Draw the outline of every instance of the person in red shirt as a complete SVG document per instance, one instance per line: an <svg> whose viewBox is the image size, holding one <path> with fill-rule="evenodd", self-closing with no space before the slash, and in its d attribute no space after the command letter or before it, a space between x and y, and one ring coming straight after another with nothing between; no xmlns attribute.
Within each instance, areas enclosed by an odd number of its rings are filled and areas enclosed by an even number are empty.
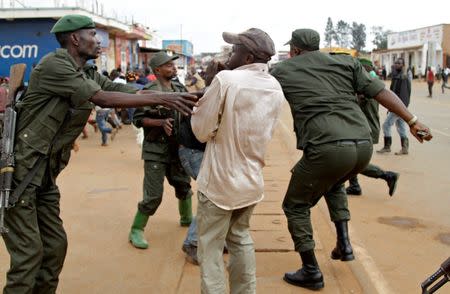
<svg viewBox="0 0 450 294"><path fill-rule="evenodd" d="M432 98L432 89L434 82L435 77L434 73L429 65L427 68L427 80L429 95L429 96L427 97Z"/></svg>
<svg viewBox="0 0 450 294"><path fill-rule="evenodd" d="M156 80L157 80L157 79L154 73L149 70L151 69L147 68L145 70L145 74L148 81L152 82Z"/></svg>

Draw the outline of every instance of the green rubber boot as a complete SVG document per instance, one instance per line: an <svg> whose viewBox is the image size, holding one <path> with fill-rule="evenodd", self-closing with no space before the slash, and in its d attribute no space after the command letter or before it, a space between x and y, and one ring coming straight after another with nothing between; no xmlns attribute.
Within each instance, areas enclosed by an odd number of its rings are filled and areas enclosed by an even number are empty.
<svg viewBox="0 0 450 294"><path fill-rule="evenodd" d="M178 204L180 217L180 225L183 226L188 226L191 224L192 220L192 197L190 197L184 200L179 200Z"/></svg>
<svg viewBox="0 0 450 294"><path fill-rule="evenodd" d="M141 249L147 249L148 247L148 243L144 236L144 229L148 221L150 215L146 215L142 213L138 210L135 216L131 229L129 236L129 240L132 244L135 247Z"/></svg>

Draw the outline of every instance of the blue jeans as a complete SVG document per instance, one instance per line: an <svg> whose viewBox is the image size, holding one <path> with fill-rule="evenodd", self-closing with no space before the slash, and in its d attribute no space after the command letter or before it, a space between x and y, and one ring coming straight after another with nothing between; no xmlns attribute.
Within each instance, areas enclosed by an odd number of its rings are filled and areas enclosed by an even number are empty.
<svg viewBox="0 0 450 294"><path fill-rule="evenodd" d="M126 112L127 110L128 120L130 120L132 123L133 119L134 113L136 109L137 108L127 108Z"/></svg>
<svg viewBox="0 0 450 294"><path fill-rule="evenodd" d="M180 146L178 152L180 160L181 163L183 167L187 174L195 180L197 178L200 168L203 157L204 151L193 149L188 148L183 146Z"/></svg>
<svg viewBox="0 0 450 294"><path fill-rule="evenodd" d="M195 179L197 178L200 168L203 157L204 152L200 150L193 149L187 148L183 146L180 146L178 151L181 164L188 175ZM197 221L195 217L194 217L189 227L187 235L183 245L197 246Z"/></svg>
<svg viewBox="0 0 450 294"><path fill-rule="evenodd" d="M386 137L391 137L391 128L394 124L395 122L397 130L401 138L407 138L407 131L406 122L394 113L390 111L387 115L386 119L382 126L384 135Z"/></svg>
<svg viewBox="0 0 450 294"><path fill-rule="evenodd" d="M110 110L100 110L96 112L96 120L97 124L102 136L102 144L106 144L107 142L107 134L112 132L112 129L108 127L107 126L106 124L107 120Z"/></svg>

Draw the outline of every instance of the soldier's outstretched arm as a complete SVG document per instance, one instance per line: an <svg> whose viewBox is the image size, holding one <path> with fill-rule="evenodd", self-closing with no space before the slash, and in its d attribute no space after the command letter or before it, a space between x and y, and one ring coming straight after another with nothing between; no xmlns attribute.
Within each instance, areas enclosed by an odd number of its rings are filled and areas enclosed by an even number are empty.
<svg viewBox="0 0 450 294"><path fill-rule="evenodd" d="M185 115L190 115L192 112L192 108L197 105L197 96L186 93L163 93L161 92L157 93L131 94L119 92L108 92L100 90L95 95L90 98L91 102L102 107L120 107L127 108L140 107L152 105L161 105L179 111Z"/></svg>
<svg viewBox="0 0 450 294"><path fill-rule="evenodd" d="M408 123L411 132L421 144L424 140L428 141L432 139L432 135L430 129L425 125L418 121L417 117L410 113L409 111L397 95L391 91L386 89L382 89L374 98L382 105L390 111L396 114L406 122Z"/></svg>

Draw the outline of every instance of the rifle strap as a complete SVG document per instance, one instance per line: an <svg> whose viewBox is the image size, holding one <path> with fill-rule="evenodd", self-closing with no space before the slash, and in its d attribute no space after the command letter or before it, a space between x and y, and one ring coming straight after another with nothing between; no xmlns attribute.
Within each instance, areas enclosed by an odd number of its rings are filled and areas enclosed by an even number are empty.
<svg viewBox="0 0 450 294"><path fill-rule="evenodd" d="M48 157L48 156L45 155L41 155L36 162L33 167L27 174L20 184L15 188L9 198L9 202L12 207L16 202L17 202L20 195L22 194L34 177L39 169Z"/></svg>
<svg viewBox="0 0 450 294"><path fill-rule="evenodd" d="M49 154L46 155L42 154L38 159L32 168L18 186L14 189L9 198L9 202L13 207L18 200L20 196L28 186L33 179L39 169L42 165L48 158ZM69 109L60 127L53 138L51 143L50 148L52 148L62 133L64 127L69 121L71 117L71 109Z"/></svg>

